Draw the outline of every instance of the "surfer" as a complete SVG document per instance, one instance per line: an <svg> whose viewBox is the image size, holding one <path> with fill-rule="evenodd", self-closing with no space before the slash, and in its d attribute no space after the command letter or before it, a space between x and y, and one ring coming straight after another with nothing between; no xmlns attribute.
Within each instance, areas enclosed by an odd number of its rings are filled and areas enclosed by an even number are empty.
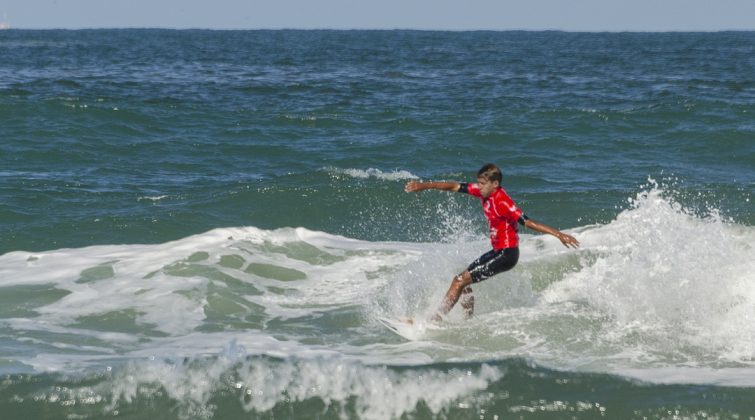
<svg viewBox="0 0 755 420"><path fill-rule="evenodd" d="M502 176L501 170L495 164L486 164L477 172L477 183L439 182L425 182L409 181L405 186L405 192L418 192L429 189L465 193L480 198L484 213L489 223L490 238L493 249L473 261L465 271L454 277L444 299L436 313L430 319L439 322L454 306L459 300L466 318L472 317L474 310L474 300L470 285L484 280L494 275L511 269L517 264L519 256L518 224L536 231L556 236L566 247L578 248L579 243L574 237L542 223L530 219L517 206L501 186Z"/></svg>

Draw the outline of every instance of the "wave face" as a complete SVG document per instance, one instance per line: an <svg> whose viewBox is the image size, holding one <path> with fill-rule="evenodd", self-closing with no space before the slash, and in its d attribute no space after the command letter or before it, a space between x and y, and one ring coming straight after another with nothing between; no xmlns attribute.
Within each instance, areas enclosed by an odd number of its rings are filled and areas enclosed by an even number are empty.
<svg viewBox="0 0 755 420"><path fill-rule="evenodd" d="M738 413L752 396L750 391L755 383L752 310L755 305L755 288L750 280L754 267L755 229L727 222L714 212L702 216L678 204L658 185L640 192L610 224L584 226L569 230L583 243L580 251L568 250L551 237L522 234L522 258L516 269L475 286L476 318L464 322L455 310L442 326L415 331L414 341L399 337L378 323L380 317L428 318L441 298L452 276L488 247L486 239L440 243L379 242L358 240L302 228L269 230L247 227L218 229L164 244L96 246L36 253L12 252L0 257L3 369L7 374L4 405L10 408L72 410L64 407L78 405L91 415L116 412L147 416L144 405L158 411L178 403L177 418L224 418L226 411L276 416L318 410L326 417L394 418L404 416L453 416L492 410L502 416L520 412L607 414L624 406L588 393L592 386L628 388L650 402L655 392L669 393L642 413L653 414L681 402L675 394L685 384L697 384L732 404L708 413ZM512 387L512 377L525 377L530 386L566 387L582 397L533 403L521 387ZM695 414L699 405L684 405ZM621 377L643 380L644 385Z"/></svg>

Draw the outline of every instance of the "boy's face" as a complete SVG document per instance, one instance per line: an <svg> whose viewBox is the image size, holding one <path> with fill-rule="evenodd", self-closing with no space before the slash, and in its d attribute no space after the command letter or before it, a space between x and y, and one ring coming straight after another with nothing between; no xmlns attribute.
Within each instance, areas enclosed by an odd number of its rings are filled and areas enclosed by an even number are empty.
<svg viewBox="0 0 755 420"><path fill-rule="evenodd" d="M482 178L478 178L478 184L480 188L480 192L482 196L486 198L495 191L496 188L500 185L498 181L492 181Z"/></svg>

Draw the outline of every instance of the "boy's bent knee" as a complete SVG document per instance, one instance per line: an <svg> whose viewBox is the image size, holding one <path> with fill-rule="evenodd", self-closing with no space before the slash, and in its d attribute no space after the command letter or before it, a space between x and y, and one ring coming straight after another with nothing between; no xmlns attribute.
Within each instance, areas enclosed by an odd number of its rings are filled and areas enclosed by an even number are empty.
<svg viewBox="0 0 755 420"><path fill-rule="evenodd" d="M472 279L471 275L468 271L464 271L464 272L454 277L453 282L463 287L465 287L471 284L472 284Z"/></svg>

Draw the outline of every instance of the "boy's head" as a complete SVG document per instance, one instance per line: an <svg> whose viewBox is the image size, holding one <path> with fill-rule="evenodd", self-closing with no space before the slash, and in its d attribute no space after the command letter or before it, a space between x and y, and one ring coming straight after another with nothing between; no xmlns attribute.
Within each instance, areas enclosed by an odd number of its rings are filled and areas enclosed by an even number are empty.
<svg viewBox="0 0 755 420"><path fill-rule="evenodd" d="M502 180L502 175L500 169L495 165L491 163L485 165L478 171L477 176L478 182L480 186L480 192L483 197L488 197L495 189L499 187Z"/></svg>
<svg viewBox="0 0 755 420"><path fill-rule="evenodd" d="M497 181L500 186L502 179L502 174L500 169L494 164L488 163L481 168L477 173L477 178L487 180L485 181L493 182Z"/></svg>

